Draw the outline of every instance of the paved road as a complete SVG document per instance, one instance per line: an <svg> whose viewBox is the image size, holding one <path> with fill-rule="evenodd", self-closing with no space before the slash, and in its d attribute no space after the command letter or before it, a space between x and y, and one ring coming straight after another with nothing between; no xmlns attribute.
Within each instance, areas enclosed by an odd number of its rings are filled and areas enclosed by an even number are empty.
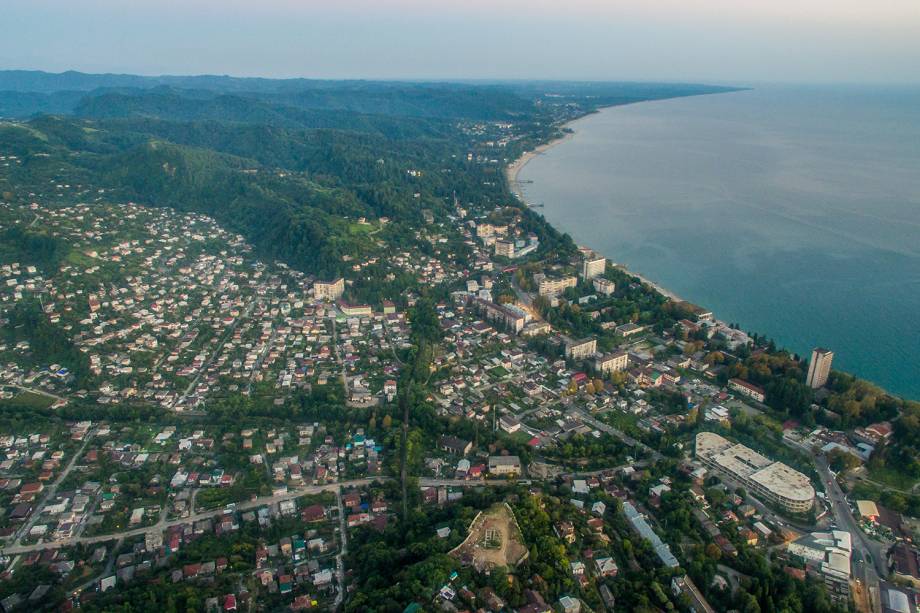
<svg viewBox="0 0 920 613"><path fill-rule="evenodd" d="M224 508L193 513L187 517L168 520L164 518L151 526L138 528L117 533L85 537L85 536L29 545L16 545L2 548L3 553L10 555L74 545L80 543L86 544L110 541L120 538L129 538L157 530L164 530L170 527L186 524L224 514ZM364 478L343 482L317 486L308 486L276 495L260 497L253 500L238 503L234 508L238 511L242 511L297 498L306 495L338 490L342 487L362 487L383 479Z"/></svg>
<svg viewBox="0 0 920 613"><path fill-rule="evenodd" d="M653 449L641 442L627 435L621 431L609 425L598 420L582 409L575 407L571 407L569 412L578 417L584 422L589 424L598 430L609 434L619 439L630 447L639 448L645 451L648 456L657 462L663 460L664 456L658 451Z"/></svg>
<svg viewBox="0 0 920 613"><path fill-rule="evenodd" d="M41 543L26 545L15 544L2 548L2 553L9 555L16 555L29 552L75 545L79 543L90 544L134 537L158 530L163 531L171 527L190 523L224 514L224 508L197 512L185 517L168 520L162 513L159 521L153 525L110 534L91 536L82 536ZM237 511L244 511L297 498L302 496L324 492L340 492L342 488L363 487L375 482L385 482L391 477L381 477L357 479L324 485L308 486L290 490L283 494L259 497L255 499L238 503L233 508ZM508 481L498 480L470 481L449 479L432 479L424 478L419 480L420 485L427 487L435 486L466 487L488 486L492 487L508 485Z"/></svg>
<svg viewBox="0 0 920 613"><path fill-rule="evenodd" d="M346 366L341 354L338 341L336 322L336 317L331 317L332 325L332 338L334 351L336 359L341 366L341 379L346 399L349 395L347 372Z"/></svg>
<svg viewBox="0 0 920 613"><path fill-rule="evenodd" d="M868 590L869 594L878 593L879 585L879 577L887 577L887 570L885 566L885 557L882 545L866 537L853 516L849 505L835 478L830 470L825 456L820 455L816 457L817 471L824 485L826 494L832 510L838 529L848 531L851 535L853 549L852 560L852 575L860 581L864 590Z"/></svg>
<svg viewBox="0 0 920 613"><path fill-rule="evenodd" d="M219 354L223 347L232 335L234 331L241 321L248 319L257 302L257 299L251 299L241 314L235 318L231 325L225 330L213 352L209 355L183 393L173 404L173 408L177 410L182 410L182 406L185 400L198 383L201 377L207 370Z"/></svg>
<svg viewBox="0 0 920 613"><path fill-rule="evenodd" d="M5 384L9 387L13 387L18 389L22 392L29 392L56 400L60 400L67 401L67 399L61 396L38 388L34 388L15 384Z"/></svg>
<svg viewBox="0 0 920 613"><path fill-rule="evenodd" d="M23 537L28 534L31 529L39 519L41 511L45 504L52 500L55 495L59 485L65 480L75 465L78 458L81 457L86 447L93 435L93 432L88 432L79 450L74 453L65 468L54 482L49 486L40 502L35 505L34 510L27 521L17 534L13 544L18 546Z"/></svg>
<svg viewBox="0 0 920 613"><path fill-rule="evenodd" d="M336 493L336 501L339 517L339 530L341 541L338 554L336 556L336 570L338 587L334 603L336 610L340 607L344 599L345 589L345 571L344 558L347 553L347 527L341 493L341 488Z"/></svg>

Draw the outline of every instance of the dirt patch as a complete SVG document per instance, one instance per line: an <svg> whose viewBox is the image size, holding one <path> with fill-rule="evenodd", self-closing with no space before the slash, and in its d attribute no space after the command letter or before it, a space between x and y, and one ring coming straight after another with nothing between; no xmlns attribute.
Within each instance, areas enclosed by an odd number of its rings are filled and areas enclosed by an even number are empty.
<svg viewBox="0 0 920 613"><path fill-rule="evenodd" d="M470 525L468 536L460 545L450 552L450 555L460 560L463 564L471 565L481 572L500 566L514 567L527 558L529 552L523 541L522 535L511 508L505 502L493 506L489 510L479 513Z"/></svg>

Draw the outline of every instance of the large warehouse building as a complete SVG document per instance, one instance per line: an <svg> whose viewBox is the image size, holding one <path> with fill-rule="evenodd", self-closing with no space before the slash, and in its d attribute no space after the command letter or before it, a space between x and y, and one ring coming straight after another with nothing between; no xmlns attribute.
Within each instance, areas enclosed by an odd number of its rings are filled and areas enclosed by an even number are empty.
<svg viewBox="0 0 920 613"><path fill-rule="evenodd" d="M726 474L738 481L759 497L779 505L788 512L801 513L809 511L814 505L815 492L808 477L780 462L775 462L743 445L732 442L717 434L709 432L699 432L696 437L696 456L704 465Z"/></svg>

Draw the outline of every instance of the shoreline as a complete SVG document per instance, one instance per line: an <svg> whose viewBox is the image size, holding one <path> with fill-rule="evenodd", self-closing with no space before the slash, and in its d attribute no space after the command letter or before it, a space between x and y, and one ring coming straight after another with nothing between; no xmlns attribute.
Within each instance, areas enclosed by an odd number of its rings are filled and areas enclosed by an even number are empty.
<svg viewBox="0 0 920 613"><path fill-rule="evenodd" d="M561 136L537 146L533 149L525 152L506 166L504 171L506 180L512 195L525 206L532 208L525 196L518 178L520 173L526 165L536 157L563 143L572 139L577 135L577 131L572 127L575 123L592 116L598 112L622 105L614 105L600 108L595 111L573 119L562 125L561 129L568 130ZM631 270L625 264L613 264L628 274L639 279L643 283L651 287L660 294L676 302L687 302L672 291L636 272ZM609 260L613 262L608 254L604 254Z"/></svg>
<svg viewBox="0 0 920 613"><path fill-rule="evenodd" d="M524 153L518 158L514 160L505 167L505 176L511 192L519 201L528 206L518 179L518 175L529 162L537 156L542 154L548 151L554 147L573 138L577 132L572 130L555 139L542 144ZM561 129L568 129L571 124L583 118L581 117L563 125Z"/></svg>
<svg viewBox="0 0 920 613"><path fill-rule="evenodd" d="M588 118L595 113L621 105L613 105L599 108L595 111L573 119L559 127L572 130L560 137L544 143L524 153L505 167L505 175L511 194L520 204L529 209L534 208L525 195L519 180L519 173L534 158L561 143L574 137L578 132L570 127L575 123ZM658 283L641 274L630 269L626 264L618 263L607 254L591 249L606 257L611 264L632 277L637 279L667 299L676 302L684 302L706 308L691 300L689 301ZM882 390L886 394L905 400L914 400L911 396L904 393L892 392L887 387L864 375L855 373L851 370L840 370L858 379L866 381ZM720 321L718 315L714 313L716 320ZM545 216L542 212L534 211L538 214ZM787 348L791 352L795 352Z"/></svg>

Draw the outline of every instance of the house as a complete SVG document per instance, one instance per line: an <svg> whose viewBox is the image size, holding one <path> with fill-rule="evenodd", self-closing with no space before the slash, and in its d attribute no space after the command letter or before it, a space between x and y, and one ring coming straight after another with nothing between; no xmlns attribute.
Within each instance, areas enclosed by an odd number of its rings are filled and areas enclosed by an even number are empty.
<svg viewBox="0 0 920 613"><path fill-rule="evenodd" d="M618 568L614 560L610 557L601 557L594 560L598 575L602 577L615 577L618 572Z"/></svg>
<svg viewBox="0 0 920 613"><path fill-rule="evenodd" d="M510 475L521 475L521 464L519 456L490 456L488 460L489 473L497 476Z"/></svg>
<svg viewBox="0 0 920 613"><path fill-rule="evenodd" d="M497 595L492 588L486 587L479 591L479 598L487 609L497 613L503 610L506 606L504 600Z"/></svg>
<svg viewBox="0 0 920 613"><path fill-rule="evenodd" d="M562 521L554 525L554 530L557 536L568 544L574 543L575 539L575 532L574 525L568 521Z"/></svg>
<svg viewBox="0 0 920 613"><path fill-rule="evenodd" d="M499 419L499 425L502 430L509 434L512 434L520 430L521 426L521 422L511 416L505 415Z"/></svg>
<svg viewBox="0 0 920 613"><path fill-rule="evenodd" d="M311 523L323 521L325 518L325 510L323 506L318 504L314 504L306 507L302 510L302 520L306 523Z"/></svg>
<svg viewBox="0 0 920 613"><path fill-rule="evenodd" d="M450 454L463 456L468 454L472 448L472 443L450 435L445 435L440 437L438 444L440 449Z"/></svg>

